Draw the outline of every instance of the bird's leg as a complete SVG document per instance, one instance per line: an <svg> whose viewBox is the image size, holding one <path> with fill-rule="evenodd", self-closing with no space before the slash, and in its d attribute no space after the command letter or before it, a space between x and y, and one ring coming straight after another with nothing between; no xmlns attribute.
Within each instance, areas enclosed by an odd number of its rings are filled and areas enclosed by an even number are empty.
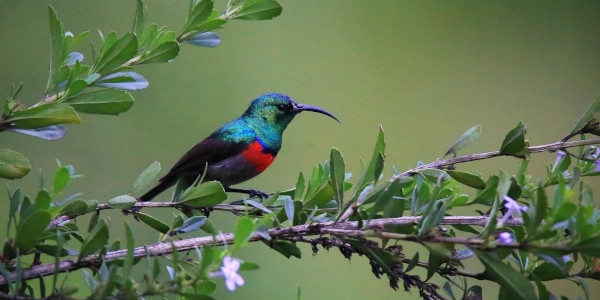
<svg viewBox="0 0 600 300"><path fill-rule="evenodd" d="M261 200L265 199L269 197L269 194L268 194L264 192L252 189L241 189L235 188L225 187L225 191L227 192L242 193L248 194L250 198L257 197L261 198L259 199Z"/></svg>

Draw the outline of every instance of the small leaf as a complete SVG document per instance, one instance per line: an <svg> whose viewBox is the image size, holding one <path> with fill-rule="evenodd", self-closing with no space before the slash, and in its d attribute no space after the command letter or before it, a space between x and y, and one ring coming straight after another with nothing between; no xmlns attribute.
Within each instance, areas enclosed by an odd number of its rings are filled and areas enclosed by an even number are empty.
<svg viewBox="0 0 600 300"><path fill-rule="evenodd" d="M264 241L264 243L270 247L283 255L288 259L292 256L293 256L299 259L301 258L301 250L293 243L288 241L280 240L273 240L269 241Z"/></svg>
<svg viewBox="0 0 600 300"><path fill-rule="evenodd" d="M5 149L0 149L0 177L8 179L16 179L21 178L28 174L31 168L29 160L22 154L11 150Z"/></svg>
<svg viewBox="0 0 600 300"><path fill-rule="evenodd" d="M526 130L525 125L520 122L519 123L516 128L512 129L506 136L504 140L500 149L500 153L504 155L511 155L519 157L524 157L528 152L527 146L525 140L525 136Z"/></svg>
<svg viewBox="0 0 600 300"><path fill-rule="evenodd" d="M485 267L486 272L499 284L503 287L511 298L512 299L536 299L534 288L529 281L522 274L500 260L497 259L484 252L476 251L478 257Z"/></svg>
<svg viewBox="0 0 600 300"><path fill-rule="evenodd" d="M137 73L133 72L118 72L106 76L98 80L95 84L97 86L109 88L115 88L125 90L141 90L147 88L149 84L147 79L141 75Z"/></svg>
<svg viewBox="0 0 600 300"><path fill-rule="evenodd" d="M214 6L213 1L209 0L201 0L196 2L195 6L192 7L190 11L185 25L183 31L185 33L194 30L194 27L198 26L207 20L209 16L210 16Z"/></svg>
<svg viewBox="0 0 600 300"><path fill-rule="evenodd" d="M120 195L109 200L108 202L111 206L112 207L122 209L128 209L134 206L137 201L134 197L127 195Z"/></svg>
<svg viewBox="0 0 600 300"><path fill-rule="evenodd" d="M207 219L205 216L192 216L184 221L182 226L174 229L173 230L172 234L185 233L193 231L198 229L202 227L205 223Z"/></svg>
<svg viewBox="0 0 600 300"><path fill-rule="evenodd" d="M239 248L243 246L249 238L254 230L254 222L251 218L244 216L239 219L235 232L234 237L234 247Z"/></svg>
<svg viewBox="0 0 600 300"><path fill-rule="evenodd" d="M207 47L217 47L221 42L221 40L218 35L212 32L204 32L195 35L185 40L184 42L190 44L198 46Z"/></svg>
<svg viewBox="0 0 600 300"><path fill-rule="evenodd" d="M138 48L138 44L137 39L133 33L127 33L118 40L113 32L104 39L100 54L90 73L94 73L105 74L119 67L137 54Z"/></svg>
<svg viewBox="0 0 600 300"><path fill-rule="evenodd" d="M50 68L53 79L57 74L63 60L64 50L64 41L65 37L64 26L57 17L54 9L50 6L48 6L49 12L49 18L51 46L51 53Z"/></svg>
<svg viewBox="0 0 600 300"><path fill-rule="evenodd" d="M37 137L42 139L49 140L56 140L60 139L65 135L66 127L59 125L52 125L50 126L33 129L7 129L10 131L17 132L23 134Z"/></svg>
<svg viewBox="0 0 600 300"><path fill-rule="evenodd" d="M160 163L154 160L147 168L143 170L141 174L137 177L132 186L131 193L136 193L140 191L154 181L154 180L159 173L161 169Z"/></svg>
<svg viewBox="0 0 600 300"><path fill-rule="evenodd" d="M131 229L127 223L125 221L125 227L127 246L127 250L125 258L123 262L123 269L122 273L124 281L128 280L131 269L134 263L134 247L135 245L134 240L133 233Z"/></svg>
<svg viewBox="0 0 600 300"><path fill-rule="evenodd" d="M70 217L74 217L85 213L88 211L88 205L85 201L81 200L76 200L70 202L66 205L60 210L59 215L65 215Z"/></svg>
<svg viewBox="0 0 600 300"><path fill-rule="evenodd" d="M164 234L165 234L170 231L170 227L161 221L147 214L139 212L132 212L135 217L136 217L143 222L154 229Z"/></svg>
<svg viewBox="0 0 600 300"><path fill-rule="evenodd" d="M51 103L42 105L15 113L8 120L4 121L9 124L11 128L32 129L41 128L64 123L80 123L81 121L79 117L75 112L73 108L63 103Z"/></svg>
<svg viewBox="0 0 600 300"><path fill-rule="evenodd" d="M291 222L289 223L293 223L295 213L295 209L294 202L291 198L286 198L285 201L284 208L287 219Z"/></svg>
<svg viewBox="0 0 600 300"><path fill-rule="evenodd" d="M108 240L109 236L108 228L104 220L100 220L94 228L90 234L83 243L80 250L79 259L81 259L86 256L92 254L97 251L103 248L108 244Z"/></svg>
<svg viewBox="0 0 600 300"><path fill-rule="evenodd" d="M280 15L282 10L281 5L275 1L271 0L246 0L241 6L240 10L235 14L234 18L238 19L249 20L264 20L271 19Z"/></svg>
<svg viewBox="0 0 600 300"><path fill-rule="evenodd" d="M104 89L91 91L86 93L82 93L64 100L65 103L73 107L75 110L86 113L117 115L126 111L133 105L134 101L133 97L128 93L124 91L112 88L108 89Z"/></svg>
<svg viewBox="0 0 600 300"><path fill-rule="evenodd" d="M193 207L208 207L216 205L221 203L227 199L227 195L224 190L223 186L219 182L215 181L208 181L210 182L205 182L191 189L186 191L181 197L180 203Z"/></svg>
<svg viewBox="0 0 600 300"><path fill-rule="evenodd" d="M574 134L588 124L589 122L600 119L597 115L600 111L600 93L596 98L590 105L581 117L573 129L570 134Z"/></svg>
<svg viewBox="0 0 600 300"><path fill-rule="evenodd" d="M468 130L459 137L458 137L454 143L450 148L442 157L444 157L450 154L455 153L460 150L464 148L479 138L481 134L481 127L480 125L476 125Z"/></svg>
<svg viewBox="0 0 600 300"><path fill-rule="evenodd" d="M415 267L419 262L419 253L417 252L415 252L415 254L406 268L405 273L407 273Z"/></svg>
<svg viewBox="0 0 600 300"><path fill-rule="evenodd" d="M302 201L303 199L303 195L305 187L305 180L302 172L300 172L296 185L294 192L293 197L294 200L298 200Z"/></svg>
<svg viewBox="0 0 600 300"><path fill-rule="evenodd" d="M345 171L345 164L344 159L342 155L338 149L332 148L330 156L330 177L335 196L340 210L343 204L344 189Z"/></svg>
<svg viewBox="0 0 600 300"><path fill-rule="evenodd" d="M180 50L179 44L174 41L168 41L161 44L147 53L143 55L142 59L141 59L140 63L152 63L169 62L173 60L178 54Z"/></svg>
<svg viewBox="0 0 600 300"><path fill-rule="evenodd" d="M68 168L64 166L60 166L57 170L55 174L53 188L53 194L56 195L62 191L66 186L71 179L71 174Z"/></svg>
<svg viewBox="0 0 600 300"><path fill-rule="evenodd" d="M371 160L368 166L363 173L356 185L355 195L354 193L353 202L357 199L361 191L363 191L366 186L370 184L375 180L375 171L378 159L381 157L385 157L384 150L385 152L385 144L383 128L381 126L379 132Z"/></svg>
<svg viewBox="0 0 600 300"><path fill-rule="evenodd" d="M478 189L485 189L486 185L486 183L482 180L480 176L474 174L463 172L452 170L447 170L446 173L448 174L457 181L471 187Z"/></svg>
<svg viewBox="0 0 600 300"><path fill-rule="evenodd" d="M243 201L245 202L244 203L250 205L267 213L271 213L273 212L262 204L254 200L248 199Z"/></svg>
<svg viewBox="0 0 600 300"><path fill-rule="evenodd" d="M51 220L51 216L49 212L45 210L39 210L33 212L27 216L24 220L22 220L17 228L15 240L14 245L22 252L26 251L34 247L37 243L37 239L41 237L44 233L47 226Z"/></svg>
<svg viewBox="0 0 600 300"><path fill-rule="evenodd" d="M135 32L138 37L142 35L141 34L144 28L145 18L146 18L147 10L142 0L137 0L136 11L136 13L134 21L133 32Z"/></svg>

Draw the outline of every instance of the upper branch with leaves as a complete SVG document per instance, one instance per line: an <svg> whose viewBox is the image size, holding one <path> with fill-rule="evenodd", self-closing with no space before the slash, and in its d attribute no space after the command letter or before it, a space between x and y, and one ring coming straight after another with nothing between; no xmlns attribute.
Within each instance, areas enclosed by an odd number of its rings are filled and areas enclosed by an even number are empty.
<svg viewBox="0 0 600 300"><path fill-rule="evenodd" d="M273 18L281 14L282 8L276 1L266 0L229 1L223 13L214 10L214 0L190 1L190 9L181 33L177 33L155 24L146 24L146 9L142 1L138 0L134 23L132 30L119 37L115 32L104 34L100 31L101 44L99 49L92 48L91 59L85 59L83 54L73 50L88 37L88 31L78 35L66 30L53 8L49 7L51 51L49 75L43 98L33 105L28 106L17 99L22 86L13 87L12 95L5 101L0 119L0 132L11 131L49 140L55 140L63 137L66 128L62 124L82 122L79 113L117 115L125 112L131 108L134 102L133 96L128 92L146 88L149 83L144 77L133 70L138 65L173 61L179 53L181 42L204 47L217 47L221 41L218 35L211 31L220 29L230 20L236 19L247 20L264 20ZM20 153L6 149L0 149L0 177L11 179L21 178L27 174L31 168L28 159Z"/></svg>

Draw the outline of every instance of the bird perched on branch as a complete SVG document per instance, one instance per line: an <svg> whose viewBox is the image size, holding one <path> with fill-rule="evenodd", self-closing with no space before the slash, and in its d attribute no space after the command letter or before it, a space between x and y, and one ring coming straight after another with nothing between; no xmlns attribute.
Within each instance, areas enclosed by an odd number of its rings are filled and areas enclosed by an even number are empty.
<svg viewBox="0 0 600 300"><path fill-rule="evenodd" d="M171 169L165 176L160 179L158 184L138 199L140 201L149 201L179 181L184 180L185 185L190 186L203 175L203 181L217 180L225 187L225 191L230 192L246 193L251 197L259 196L266 199L267 194L256 190L232 188L230 186L246 181L263 172L273 161L281 148L283 132L297 114L304 111L311 111L321 113L339 121L334 115L319 107L297 103L286 95L275 93L269 93L261 96L253 101L243 115L220 128L190 149Z"/></svg>

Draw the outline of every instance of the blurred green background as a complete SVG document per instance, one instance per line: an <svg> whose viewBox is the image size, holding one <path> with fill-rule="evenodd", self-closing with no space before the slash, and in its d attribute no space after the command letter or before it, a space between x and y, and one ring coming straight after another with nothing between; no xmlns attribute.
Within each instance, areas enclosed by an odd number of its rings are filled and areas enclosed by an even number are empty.
<svg viewBox="0 0 600 300"><path fill-rule="evenodd" d="M184 152L215 129L242 113L252 99L265 92L284 92L299 102L327 108L342 121L342 126L320 115L305 113L296 118L285 134L283 147L275 163L262 175L239 186L269 191L293 187L299 171L309 173L314 163L328 159L331 146L342 150L350 172L359 173L359 158L369 158L379 125L385 128L387 145L386 176L390 175L392 163L403 171L420 161L429 162L442 155L458 135L476 124L482 125L482 138L462 153L497 150L505 134L520 121L527 123L529 142L533 145L556 141L564 136L600 90L600 1L347 1L282 1L283 14L274 20L261 22L233 21L217 32L224 42L214 49L183 45L179 56L173 63L142 66L136 70L151 82L148 89L134 93L137 102L130 111L118 117L83 115L83 124L70 126L64 139L52 142L12 133L0 134L0 146L24 153L31 161L33 170L24 180L0 182L32 194L37 189L39 169L50 179L58 160L86 176L73 182L64 194L83 192L82 198L103 201L127 192L135 177L151 162L158 159L167 170ZM48 3L54 6L66 29L75 33L91 31L92 40L99 41L95 31L124 33L132 24L136 1L30 1L0 0L0 92L8 98L11 83L24 83L20 99L30 105L42 98L49 62ZM355 299L418 298L418 292L393 292L386 279L375 279L365 258L354 257L350 263L334 249L311 256L310 247L302 246L303 259L287 259L259 243L234 255L261 265L261 270L243 273L247 284L232 294L224 289L221 281L215 296L221 298L295 299L298 285L305 300L320 297ZM188 1L153 1L147 1L149 21L179 31L187 13ZM510 157L461 165L464 170L481 170L485 178L499 167L513 173L520 162ZM551 291L572 297L582 294L572 282L552 282ZM540 175L554 159L552 154L534 155L530 170ZM156 235L139 223L134 225L137 244L155 242ZM221 212L210 215L224 231L230 230L237 219ZM122 237L122 216L117 212L101 213L112 220L111 229ZM497 285L485 284L485 298L496 298ZM170 223L171 211L153 212ZM597 282L588 281L592 294L600 292ZM91 48L86 43L79 51L89 58ZM406 243L408 257L418 248ZM3 195L0 211L6 212L7 202ZM0 222L0 235L5 233L5 222ZM80 220L80 226L85 228L87 220Z"/></svg>

